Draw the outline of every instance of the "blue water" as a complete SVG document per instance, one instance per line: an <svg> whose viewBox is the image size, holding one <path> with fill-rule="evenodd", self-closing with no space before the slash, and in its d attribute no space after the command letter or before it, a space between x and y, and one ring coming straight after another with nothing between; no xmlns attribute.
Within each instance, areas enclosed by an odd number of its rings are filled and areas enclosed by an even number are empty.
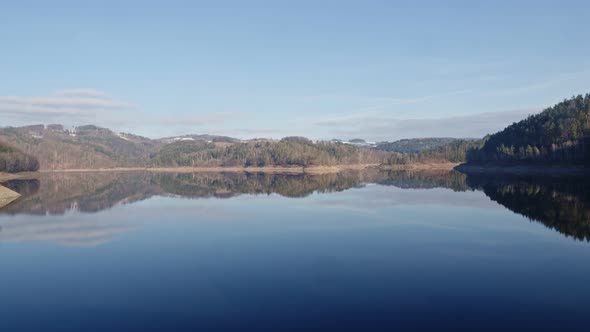
<svg viewBox="0 0 590 332"><path fill-rule="evenodd" d="M367 183L332 192L313 191L302 197L286 197L276 193L242 193L227 198L178 196L160 192L132 201L120 200L94 212L81 211L73 198L65 212L30 213L43 201L45 187L42 179L37 192L29 197L31 204L7 206L0 211L0 331L190 331L383 330L490 330L586 330L590 309L590 244L507 209L478 190L457 191L439 187L419 189Z"/></svg>

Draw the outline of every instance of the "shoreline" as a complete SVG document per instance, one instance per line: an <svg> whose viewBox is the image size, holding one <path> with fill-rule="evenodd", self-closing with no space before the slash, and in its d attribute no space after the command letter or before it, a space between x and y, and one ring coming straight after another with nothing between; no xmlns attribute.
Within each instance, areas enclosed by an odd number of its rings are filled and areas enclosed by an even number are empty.
<svg viewBox="0 0 590 332"><path fill-rule="evenodd" d="M392 171L415 170L449 170L449 171L454 169L461 164L457 163L447 162L449 163L418 163L410 164L388 165L380 165L379 168L381 170L387 171L394 170Z"/></svg>
<svg viewBox="0 0 590 332"><path fill-rule="evenodd" d="M519 175L585 175L590 174L590 167L580 165L552 164L541 165L529 164L470 164L464 163L455 167L454 170L464 173L476 173L480 174L485 173L501 173Z"/></svg>
<svg viewBox="0 0 590 332"><path fill-rule="evenodd" d="M347 171L361 171L367 169L377 169L383 171L410 171L433 170L453 170L465 173L504 173L522 175L530 174L565 175L571 175L590 174L590 167L579 165L561 165L557 164L549 165L507 164L429 163L418 163L414 164L394 165L372 164L338 165L328 166L310 166L306 167L296 166L243 167L225 167L221 166L205 167L124 167L102 168L62 169L49 170L45 169L34 172L10 173L0 173L0 182L21 179L30 179L38 177L40 174L71 173L116 172L143 172L166 173L257 173L280 174L332 174Z"/></svg>
<svg viewBox="0 0 590 332"><path fill-rule="evenodd" d="M323 166L310 166L306 167L294 166L256 167L223 167L219 166L213 167L125 167L103 168L89 169L91 168L75 169L61 169L49 170L45 169L35 172L11 173L0 173L0 182L19 179L33 178L39 174L72 173L111 172L143 172L166 173L257 173L280 174L332 174L347 171L359 171L367 169L378 169L383 171L394 170L451 170L459 164L455 163L438 163L436 164L420 164L398 165L365 164Z"/></svg>
<svg viewBox="0 0 590 332"><path fill-rule="evenodd" d="M136 172L175 173L242 173L263 173L302 174L321 174L336 173L349 170L362 170L370 168L378 168L380 164L358 164L356 165L313 166L306 167L296 166L280 166L258 167L224 167L220 166L208 167L120 167L108 168L86 169L69 169L41 170L36 173L73 173L96 172Z"/></svg>
<svg viewBox="0 0 590 332"><path fill-rule="evenodd" d="M6 173L0 172L0 182L4 182L12 180L25 179L29 179L34 178L41 172L30 172L10 173Z"/></svg>

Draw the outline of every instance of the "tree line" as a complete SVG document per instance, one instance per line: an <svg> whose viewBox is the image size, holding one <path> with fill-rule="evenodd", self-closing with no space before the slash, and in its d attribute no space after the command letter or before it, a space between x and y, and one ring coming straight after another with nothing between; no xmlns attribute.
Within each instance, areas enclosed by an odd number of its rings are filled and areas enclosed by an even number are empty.
<svg viewBox="0 0 590 332"><path fill-rule="evenodd" d="M350 164L359 164L382 163L390 153L340 143L326 142L314 142L304 137L287 137L277 141L264 140L229 144L220 146L212 142L196 141L182 141L169 144L163 147L155 156L153 160L154 166L221 166L258 167L281 166L326 166Z"/></svg>
<svg viewBox="0 0 590 332"><path fill-rule="evenodd" d="M24 153L19 150L0 142L0 172L5 172L10 173L32 171L37 171L39 168L39 164L38 160L34 157L30 155Z"/></svg>
<svg viewBox="0 0 590 332"><path fill-rule="evenodd" d="M437 137L431 138L423 138L401 139L396 141L390 142L381 142L376 145L376 149L385 151L403 153L418 153L422 151L432 149L444 145L448 144L456 140L455 138Z"/></svg>
<svg viewBox="0 0 590 332"><path fill-rule="evenodd" d="M403 165L417 163L438 163L451 162L456 163L465 161L469 152L475 149L479 149L482 144L482 140L472 139L456 139L446 144L427 149L417 153L399 153L395 152L390 155L386 162L389 165Z"/></svg>

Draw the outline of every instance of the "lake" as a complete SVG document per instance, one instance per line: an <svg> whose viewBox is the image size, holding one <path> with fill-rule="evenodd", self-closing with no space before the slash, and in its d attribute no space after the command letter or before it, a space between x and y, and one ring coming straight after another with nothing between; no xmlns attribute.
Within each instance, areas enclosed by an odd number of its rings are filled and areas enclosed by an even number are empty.
<svg viewBox="0 0 590 332"><path fill-rule="evenodd" d="M587 330L590 307L590 185L585 177L529 177L502 175L467 175L452 171L390 172L372 170L325 175L122 173L46 173L35 179L9 181L2 184L23 196L0 209L0 331L164 331L409 330L572 330Z"/></svg>

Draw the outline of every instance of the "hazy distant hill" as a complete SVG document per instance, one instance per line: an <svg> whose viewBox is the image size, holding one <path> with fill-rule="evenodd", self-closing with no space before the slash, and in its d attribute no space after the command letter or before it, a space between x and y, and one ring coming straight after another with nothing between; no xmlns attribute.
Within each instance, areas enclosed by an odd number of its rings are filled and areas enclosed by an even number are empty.
<svg viewBox="0 0 590 332"><path fill-rule="evenodd" d="M390 152L407 153L417 153L444 145L448 144L457 140L458 139L452 138L415 138L411 139L403 139L392 142L382 142L377 144L376 149Z"/></svg>
<svg viewBox="0 0 590 332"><path fill-rule="evenodd" d="M201 134L199 135L184 135L171 137L167 137L158 139L158 141L165 143L171 143L181 141L197 141L216 142L220 142L233 143L240 142L240 139L235 138L226 136L213 135L205 134Z"/></svg>
<svg viewBox="0 0 590 332"><path fill-rule="evenodd" d="M36 125L16 128L0 128L0 141L6 142L30 155L36 156L42 169L110 168L115 167L146 167L157 166L164 167L187 166L296 166L379 163L387 159L387 153L349 144L324 142L315 143L308 139L300 137L288 137L281 140L261 140L241 141L232 137L209 135L187 135L158 139L153 139L125 133L117 133L105 128L89 125L77 127L73 129L65 129L60 125Z"/></svg>

